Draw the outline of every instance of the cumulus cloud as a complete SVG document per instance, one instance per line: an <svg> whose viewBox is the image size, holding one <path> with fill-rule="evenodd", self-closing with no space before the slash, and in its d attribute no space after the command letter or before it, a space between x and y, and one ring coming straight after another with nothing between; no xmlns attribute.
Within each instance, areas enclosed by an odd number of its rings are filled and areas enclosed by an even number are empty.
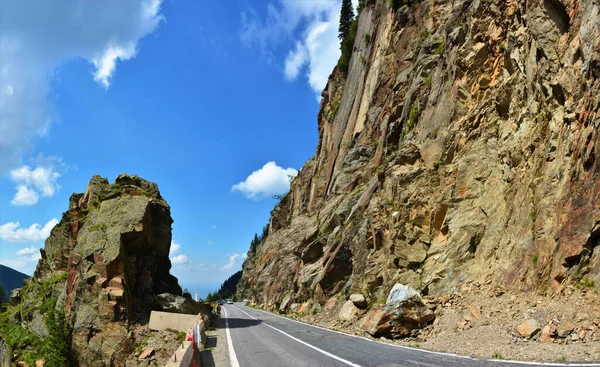
<svg viewBox="0 0 600 367"><path fill-rule="evenodd" d="M251 173L245 180L233 186L231 190L239 192L248 198L253 199L258 199L284 193L289 190L290 181L290 177L295 177L298 173L296 169L292 168L285 169L279 166L274 162L272 161L267 163L260 169Z"/></svg>
<svg viewBox="0 0 600 367"><path fill-rule="evenodd" d="M31 255L36 253L37 252L38 252L37 248L33 246L29 247L27 247L20 250L16 252L16 255L20 256L27 255Z"/></svg>
<svg viewBox="0 0 600 367"><path fill-rule="evenodd" d="M20 222L9 222L0 226L0 239L9 242L32 242L44 240L49 236L51 229L60 222L55 218L53 218L42 227L40 224L32 224L29 228L21 227Z"/></svg>
<svg viewBox="0 0 600 367"><path fill-rule="evenodd" d="M171 258L171 262L174 264L179 264L177 265L189 263L189 261L188 257L182 254L181 254Z"/></svg>
<svg viewBox="0 0 600 367"><path fill-rule="evenodd" d="M305 65L307 82L319 96L326 83L341 54L338 33L339 17L341 6L341 0L315 0L309 1L287 0L277 0L268 2L266 16L262 20L251 7L242 14L242 28L241 39L246 45L259 47L263 53L272 57L271 49L284 42L288 44L291 39L293 47L287 53L284 63L284 74L286 79L291 81L296 79ZM353 1L355 9L358 1Z"/></svg>
<svg viewBox="0 0 600 367"><path fill-rule="evenodd" d="M17 191L11 203L14 205L32 205L38 203L38 194L34 190L30 189L25 185L18 185L16 188Z"/></svg>
<svg viewBox="0 0 600 367"><path fill-rule="evenodd" d="M15 205L29 205L36 204L40 196L47 197L53 196L60 188L58 181L61 175L57 170L65 168L60 158L55 157L46 157L41 154L33 161L37 167L33 168L28 165L24 165L18 168L11 170L10 177L16 184L16 193L11 203Z"/></svg>
<svg viewBox="0 0 600 367"><path fill-rule="evenodd" d="M227 270L233 268L237 263L239 258L241 261L245 260L247 256L247 254L242 254L234 253L230 255L229 256L229 263L223 266L222 268L223 270Z"/></svg>
<svg viewBox="0 0 600 367"><path fill-rule="evenodd" d="M170 252L169 254L170 256L175 254L180 250L181 246L178 244L174 242L171 242Z"/></svg>
<svg viewBox="0 0 600 367"><path fill-rule="evenodd" d="M33 246L27 247L15 252L17 259L6 260L0 261L0 263L6 266L17 269L26 271L32 263L37 263L41 258L40 250Z"/></svg>
<svg viewBox="0 0 600 367"><path fill-rule="evenodd" d="M116 72L118 63L134 58L137 52L139 40L156 29L162 18L160 11L161 0L95 1L79 0L53 2L42 1L33 6L27 1L0 1L0 122L0 170L5 172L21 164L23 155L31 151L36 137L46 136L57 115L49 98L53 76L57 67L72 59L83 58L94 67L92 78L105 88L109 86ZM33 200L30 194L29 201Z"/></svg>

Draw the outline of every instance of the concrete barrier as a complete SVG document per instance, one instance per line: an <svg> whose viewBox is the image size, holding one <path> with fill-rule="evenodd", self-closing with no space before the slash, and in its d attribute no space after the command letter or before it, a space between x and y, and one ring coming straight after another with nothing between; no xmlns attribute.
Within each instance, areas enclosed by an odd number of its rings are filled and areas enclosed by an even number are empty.
<svg viewBox="0 0 600 367"><path fill-rule="evenodd" d="M196 340L196 345L190 341L184 341L164 367L194 367L194 354L196 354L197 363L200 356L200 352L204 350L206 343L206 324L202 314L195 315L191 315L156 311L152 311L150 317L149 326L150 330L159 331L169 329L181 331L194 336Z"/></svg>
<svg viewBox="0 0 600 367"><path fill-rule="evenodd" d="M171 358L163 367L194 367L193 361L194 355L193 344L192 342L184 341Z"/></svg>
<svg viewBox="0 0 600 367"><path fill-rule="evenodd" d="M203 319L201 314L195 315L191 315L156 311L152 311L150 317L149 326L150 330L159 331L169 329L186 332L202 321Z"/></svg>

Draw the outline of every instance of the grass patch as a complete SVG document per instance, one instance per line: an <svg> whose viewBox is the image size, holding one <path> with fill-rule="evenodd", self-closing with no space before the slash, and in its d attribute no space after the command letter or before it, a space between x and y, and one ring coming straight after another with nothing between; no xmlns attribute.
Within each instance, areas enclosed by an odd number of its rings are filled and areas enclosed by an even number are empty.
<svg viewBox="0 0 600 367"><path fill-rule="evenodd" d="M411 105L409 112L409 116L405 123L403 127L403 132L406 133L413 129L417 124L418 123L419 115L419 111L420 107L418 102L414 101Z"/></svg>
<svg viewBox="0 0 600 367"><path fill-rule="evenodd" d="M492 356L493 359L497 359L502 360L506 358L501 354L499 352L495 352Z"/></svg>
<svg viewBox="0 0 600 367"><path fill-rule="evenodd" d="M581 281L581 285L586 288L593 288L596 286L596 282L588 277L586 275Z"/></svg>
<svg viewBox="0 0 600 367"><path fill-rule="evenodd" d="M539 258L539 256L538 255L534 255L532 258L532 260L531 260L533 265L536 266L538 262Z"/></svg>
<svg viewBox="0 0 600 367"><path fill-rule="evenodd" d="M442 38L441 41L441 42L438 46L433 52L434 55L441 55L443 52L445 45L446 40Z"/></svg>

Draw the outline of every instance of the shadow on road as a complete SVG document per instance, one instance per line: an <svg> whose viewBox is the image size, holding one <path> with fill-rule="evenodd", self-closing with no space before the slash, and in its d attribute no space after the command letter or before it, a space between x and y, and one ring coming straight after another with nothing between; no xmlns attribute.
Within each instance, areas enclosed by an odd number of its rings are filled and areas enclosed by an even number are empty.
<svg viewBox="0 0 600 367"><path fill-rule="evenodd" d="M207 348L203 352L202 350L201 361L202 359L201 366L204 367L216 367L216 366L212 351L211 349L208 349L208 343L209 340L207 340Z"/></svg>
<svg viewBox="0 0 600 367"><path fill-rule="evenodd" d="M227 318L228 325L230 329L237 328L243 328L255 326L260 324L260 321L251 319L233 318Z"/></svg>
<svg viewBox="0 0 600 367"><path fill-rule="evenodd" d="M213 348L217 347L217 337L215 336L208 336L207 339L205 347L205 349Z"/></svg>

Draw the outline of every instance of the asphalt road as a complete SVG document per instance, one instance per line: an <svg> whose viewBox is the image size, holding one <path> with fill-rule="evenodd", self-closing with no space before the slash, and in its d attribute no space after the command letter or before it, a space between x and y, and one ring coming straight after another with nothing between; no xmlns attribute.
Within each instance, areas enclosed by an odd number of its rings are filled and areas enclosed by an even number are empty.
<svg viewBox="0 0 600 367"><path fill-rule="evenodd" d="M543 366L600 366L600 364L577 364L514 362L477 360L472 358L391 345L351 336L312 326L291 320L266 312L247 307L240 303L225 306L221 316L226 318L229 351L231 367L314 367L321 366L344 367L388 367L411 366L425 367L440 366L478 366L519 367L536 365Z"/></svg>

